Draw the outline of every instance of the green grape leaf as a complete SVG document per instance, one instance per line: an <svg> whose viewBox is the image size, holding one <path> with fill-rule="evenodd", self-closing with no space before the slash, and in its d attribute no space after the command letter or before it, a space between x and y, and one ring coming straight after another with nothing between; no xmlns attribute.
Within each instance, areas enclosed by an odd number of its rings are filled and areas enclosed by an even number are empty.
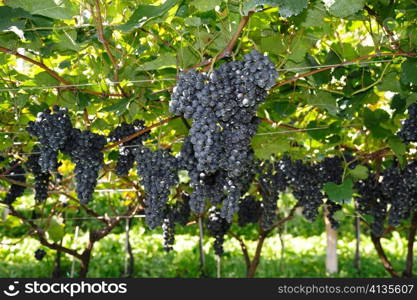
<svg viewBox="0 0 417 300"><path fill-rule="evenodd" d="M378 89L381 91L386 91L399 92L401 91L401 87L398 74L395 72L391 72L387 74L386 74L381 82L378 86Z"/></svg>
<svg viewBox="0 0 417 300"><path fill-rule="evenodd" d="M154 60L146 62L141 65L137 68L137 71L141 71L156 70L166 68L171 68L169 67L175 68L177 63L176 56L172 54L168 53L163 53L158 57Z"/></svg>
<svg viewBox="0 0 417 300"><path fill-rule="evenodd" d="M365 0L322 0L328 10L330 14L336 17L343 18L350 16L356 13L363 8L365 4Z"/></svg>
<svg viewBox="0 0 417 300"><path fill-rule="evenodd" d="M280 101L278 102L274 102L268 105L268 112L272 118L273 119L278 119L284 117L289 116L295 113L297 107L295 104L288 101Z"/></svg>
<svg viewBox="0 0 417 300"><path fill-rule="evenodd" d="M353 185L353 181L350 179L346 179L339 185L333 182L327 182L324 186L324 190L327 195L331 201L333 201L337 203L349 203L352 198L354 192Z"/></svg>
<svg viewBox="0 0 417 300"><path fill-rule="evenodd" d="M388 122L390 118L389 114L385 111L381 109L377 109L373 111L368 108L365 108L363 115L364 119L364 125L370 130L372 135L377 138L384 138L392 135L392 132L382 126L383 124Z"/></svg>
<svg viewBox="0 0 417 300"><path fill-rule="evenodd" d="M159 17L165 14L178 3L178 0L167 0L163 4L158 6L152 5L139 5L127 22L117 27L120 31L128 32L136 28L140 28L153 18Z"/></svg>
<svg viewBox="0 0 417 300"><path fill-rule="evenodd" d="M325 23L324 18L328 16L328 14L324 7L325 6L321 3L317 3L314 7L309 7L311 8L307 9L301 14L297 18L297 20L299 20L301 26L306 27L320 27L324 25Z"/></svg>
<svg viewBox="0 0 417 300"><path fill-rule="evenodd" d="M313 75L313 77L315 81L318 85L327 83L328 82L331 80L330 73L328 72L320 72L318 73ZM308 65L317 67L318 66L320 65L316 58L311 55L308 52L306 56L305 55L305 60Z"/></svg>
<svg viewBox="0 0 417 300"><path fill-rule="evenodd" d="M126 112L130 100L125 98L111 105L105 107L100 110L102 112L114 112L118 115L121 115Z"/></svg>
<svg viewBox="0 0 417 300"><path fill-rule="evenodd" d="M402 141L400 137L396 136L391 136L393 137L389 138L388 143L389 146L396 155L399 158L403 157L406 152L406 147Z"/></svg>
<svg viewBox="0 0 417 300"><path fill-rule="evenodd" d="M185 24L191 26L197 27L201 25L202 25L202 22L201 18L197 17L191 17L184 19Z"/></svg>
<svg viewBox="0 0 417 300"><path fill-rule="evenodd" d="M31 18L30 14L24 10L20 8L16 8L16 9L6 6L1 6L0 9L0 29L1 31L8 30L12 27L15 27L19 29L24 29L26 22L25 18Z"/></svg>
<svg viewBox="0 0 417 300"><path fill-rule="evenodd" d="M268 52L279 55L285 52L287 48L287 45L285 45L285 40L283 35L279 34L275 34L266 37L262 37L260 41L260 46L262 51L264 52Z"/></svg>
<svg viewBox="0 0 417 300"><path fill-rule="evenodd" d="M417 103L417 93L413 93L409 95L406 99L406 106L407 108L410 104L414 103Z"/></svg>
<svg viewBox="0 0 417 300"><path fill-rule="evenodd" d="M331 94L327 92L321 91L319 91L316 95L308 96L307 97L307 102L309 105L319 107L319 108L327 110L328 113L332 115L336 116L339 111L339 109L337 105L336 98Z"/></svg>
<svg viewBox="0 0 417 300"><path fill-rule="evenodd" d="M43 86L55 86L59 84L59 82L47 72L41 72L37 74L36 74L33 79L34 83L36 83L36 85Z"/></svg>
<svg viewBox="0 0 417 300"><path fill-rule="evenodd" d="M64 237L65 233L65 229L64 231L65 225L57 218L55 217L51 219L49 225L47 229L48 236L51 240L55 242L58 242Z"/></svg>
<svg viewBox="0 0 417 300"><path fill-rule="evenodd" d="M308 1L309 0L279 0L279 12L282 17L289 17L294 16L299 14L307 7Z"/></svg>
<svg viewBox="0 0 417 300"><path fill-rule="evenodd" d="M34 15L40 15L54 19L70 19L77 14L77 10L69 0L10 0L6 0L5 2L7 6L14 8L21 8L29 12Z"/></svg>
<svg viewBox="0 0 417 300"><path fill-rule="evenodd" d="M274 7L279 7L279 12L282 17L289 17L300 14L307 6L309 0L255 0L251 0L244 3L242 11L244 15L248 15L249 11L254 8L264 5L268 5Z"/></svg>
<svg viewBox="0 0 417 300"><path fill-rule="evenodd" d="M71 50L78 52L81 48L80 47L76 42L77 38L77 32L74 30L64 30L56 34L57 38L58 36L59 41L56 46L58 50L64 51Z"/></svg>
<svg viewBox="0 0 417 300"><path fill-rule="evenodd" d="M401 81L406 84L412 84L417 85L417 59L407 59L401 66Z"/></svg>
<svg viewBox="0 0 417 300"><path fill-rule="evenodd" d="M256 135L252 140L252 144L256 157L260 159L269 159L271 155L288 151L290 148L290 144L288 138L283 134L275 133L277 134L267 134L263 135L260 132L260 135Z"/></svg>
<svg viewBox="0 0 417 300"><path fill-rule="evenodd" d="M213 9L221 4L222 0L193 0L191 3L197 10L202 11L208 11Z"/></svg>
<svg viewBox="0 0 417 300"><path fill-rule="evenodd" d="M361 179L363 180L367 178L368 176L368 168L362 165L358 165L353 169L348 169L350 174L356 179Z"/></svg>
<svg viewBox="0 0 417 300"><path fill-rule="evenodd" d="M315 121L310 121L306 128L307 130L307 134L314 139L319 141L323 141L331 135L336 133L340 130L340 126L339 122L333 122L330 126L325 122L320 122L313 120ZM319 128L323 128L324 129L319 129Z"/></svg>
<svg viewBox="0 0 417 300"><path fill-rule="evenodd" d="M17 96L13 98L13 101L16 106L20 108L23 108L29 99L29 95L25 94L18 94Z"/></svg>

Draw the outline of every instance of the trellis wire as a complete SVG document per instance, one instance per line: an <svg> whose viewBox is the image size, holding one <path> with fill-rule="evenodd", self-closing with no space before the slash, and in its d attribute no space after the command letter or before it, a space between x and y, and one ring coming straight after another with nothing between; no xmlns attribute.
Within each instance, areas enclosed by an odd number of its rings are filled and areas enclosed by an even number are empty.
<svg viewBox="0 0 417 300"><path fill-rule="evenodd" d="M104 193L121 192L135 192L138 190L134 189L95 189L94 192L97 193ZM5 177L9 177L26 175L30 175L32 173L23 173L21 174L3 175ZM5 191L1 191L0 189L0 192L4 192Z"/></svg>
<svg viewBox="0 0 417 300"><path fill-rule="evenodd" d="M87 217L89 216L83 217L63 217L60 219L65 220L100 220L112 218L125 219L140 218L144 218L147 216L143 214L139 214L141 215L125 216L126 215L115 216L107 216ZM39 218L29 219L25 219L28 221L49 220L51 218L50 217L47 217L43 218Z"/></svg>
<svg viewBox="0 0 417 300"><path fill-rule="evenodd" d="M177 78L164 78L162 79L149 79L141 80L119 81L111 81L103 83L93 83L73 84L65 85L43 86L24 86L16 88L6 88L0 89L0 92L4 92L24 90L52 89L62 89L74 87L97 86L109 86L121 84L125 83L129 84L149 82L168 81L175 81ZM379 60L375 61L355 62L348 62L337 64L322 65L312 66L299 67L289 68L281 68L276 70L280 72L287 71L292 71L314 69L326 68L328 67L333 68L346 66L353 65L365 65L381 63L387 62L391 62L394 60Z"/></svg>
<svg viewBox="0 0 417 300"><path fill-rule="evenodd" d="M112 218L125 219L140 218L144 218L147 216L144 214L137 214L128 216L124 215L113 215L95 216L75 217L63 217L60 219L65 220L100 220ZM28 221L49 220L51 218L49 217L44 217L42 218L37 218L25 219Z"/></svg>
<svg viewBox="0 0 417 300"><path fill-rule="evenodd" d="M290 130L286 130L270 132L258 133L254 135L256 136L271 135L278 134L299 133L304 133L308 131L322 130L330 128L330 126L325 126L323 127L302 128L295 128ZM22 155L39 154L41 153L39 152L16 152L12 154ZM140 146L142 145L126 145L121 147L127 148ZM356 126L354 125L347 125L345 126L340 127L342 128L351 128ZM10 153L2 152L0 152L0 155L10 155ZM181 141L177 140L179 141L172 142L175 143L181 143Z"/></svg>
<svg viewBox="0 0 417 300"><path fill-rule="evenodd" d="M74 25L62 26L51 27L53 26L35 27L22 29L22 31L33 31L52 30L59 30L76 29L92 27L96 27L96 25L92 24L82 24L78 25ZM102 26L107 27L113 27L118 26L123 24L109 24L103 23Z"/></svg>
<svg viewBox="0 0 417 300"><path fill-rule="evenodd" d="M41 152L17 152L13 153L15 154L22 155L20 154L26 155L37 154L41 154ZM131 148L140 146L144 146L141 144L137 144L135 145L131 145L121 146L119 147L127 148ZM0 151L0 155L8 155L11 153L1 152ZM178 141L177 143L179 143Z"/></svg>
<svg viewBox="0 0 417 300"><path fill-rule="evenodd" d="M312 66L299 67L289 68L277 69L277 71L292 71L303 70L314 69L318 69L326 67L340 67L352 65L366 65L380 63L388 62L392 62L394 60L390 59L386 59L388 60L367 61L363 62L344 62L337 64L322 65Z"/></svg>
<svg viewBox="0 0 417 300"><path fill-rule="evenodd" d="M41 86L24 86L16 88L6 88L0 89L0 92L16 91L23 90L29 90L50 89L63 89L75 87L98 86L109 86L121 84L127 83L126 84L132 83L130 84L139 83L149 82L168 81L174 81L177 79L175 78L162 78L160 79L148 79L140 80L118 81L111 81L103 83L89 83L75 84L63 85Z"/></svg>

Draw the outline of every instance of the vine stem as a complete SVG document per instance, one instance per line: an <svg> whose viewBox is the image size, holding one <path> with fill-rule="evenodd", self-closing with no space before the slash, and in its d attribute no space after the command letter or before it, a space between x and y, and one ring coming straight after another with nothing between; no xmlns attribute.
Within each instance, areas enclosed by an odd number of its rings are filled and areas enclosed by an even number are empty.
<svg viewBox="0 0 417 300"><path fill-rule="evenodd" d="M179 116L175 116L168 118L161 121L157 123L151 125L129 136L107 146L103 148L103 152L105 150L108 150L118 146L119 145L129 141L151 130L152 129L167 123L175 119L179 118Z"/></svg>
<svg viewBox="0 0 417 300"><path fill-rule="evenodd" d="M39 240L41 244L51 249L58 250L73 256L74 257L81 260L82 258L81 254L79 254L76 250L65 247L60 244L56 243L51 243L47 240L45 236L45 232L35 224L32 220L28 219L15 209L12 205L8 205L8 208L10 212L10 214L18 218L30 226L38 237Z"/></svg>
<svg viewBox="0 0 417 300"><path fill-rule="evenodd" d="M381 238L376 236L372 233L371 234L371 240L374 245L374 247L385 269L391 276L395 278L400 277L399 275L394 269L390 261L386 255L381 243Z"/></svg>
<svg viewBox="0 0 417 300"><path fill-rule="evenodd" d="M259 226L259 231L258 240L255 252L253 258L251 260L246 244L242 238L236 234L230 231L228 233L238 241L242 251L244 258L246 266L246 276L249 278L253 278L259 265L261 257L262 250L265 240L272 231L276 228L281 226L293 218L298 205L295 205L290 211L286 217L281 219L274 223L270 229L264 230Z"/></svg>
<svg viewBox="0 0 417 300"><path fill-rule="evenodd" d="M123 94L111 93L99 92L91 90L85 89L78 89L70 85L73 84L61 76L56 72L47 66L43 63L35 60L27 56L21 54L14 50L9 49L5 47L0 46L0 52L6 53L22 59L41 68L47 72L51 76L58 81L66 86L61 88L57 86L57 89L61 89L63 90L67 89L72 90L76 90L83 93L99 96L106 97L123 97Z"/></svg>
<svg viewBox="0 0 417 300"><path fill-rule="evenodd" d="M368 13L370 16L374 17L377 23L382 27L391 43L393 49L399 51L397 50L402 51L400 44L396 38L394 32L391 31L389 27L388 27L377 13L376 11L371 8L367 5L365 5L364 8Z"/></svg>
<svg viewBox="0 0 417 300"><path fill-rule="evenodd" d="M229 57L232 53L235 46L245 27L248 23L250 19L250 18L254 13L255 11L253 9L249 11L247 15L242 17L237 27L237 29L233 36L224 49L220 52L213 58L209 60L207 60L193 67L197 67L206 66L203 69L204 72L208 71L214 64L216 62L225 57Z"/></svg>
<svg viewBox="0 0 417 300"><path fill-rule="evenodd" d="M355 253L353 263L354 268L359 272L360 270L360 261L361 257L360 250L360 241L361 243L360 236L361 232L360 221L360 216L357 214L356 214L354 219L355 237ZM357 204L356 200L354 204L355 206L355 210L357 210Z"/></svg>
<svg viewBox="0 0 417 300"><path fill-rule="evenodd" d="M413 275L413 268L414 250L414 246L415 238L417 230L417 212L415 212L412 217L411 221L411 225L409 231L408 237L407 252L406 263L406 267L403 273L404 277L412 277Z"/></svg>
<svg viewBox="0 0 417 300"><path fill-rule="evenodd" d="M97 33L99 41L102 43L108 55L114 70L114 80L115 82L119 82L119 76L118 74L119 66L114 56L111 51L109 43L105 38L104 35L103 23L102 19L101 12L100 0L96 0L95 3L95 14L93 8L92 10L92 14L96 22L97 28ZM121 86L120 83L117 83L116 86L120 91L125 98L129 98L129 96L126 92Z"/></svg>
<svg viewBox="0 0 417 300"><path fill-rule="evenodd" d="M131 219L126 218L125 231L125 265L124 276L130 279L133 275L134 269L134 257L130 241L130 239Z"/></svg>
<svg viewBox="0 0 417 300"><path fill-rule="evenodd" d="M378 53L370 55L361 56L349 61L342 62L342 63L330 66L328 66L318 69L301 74L280 82L276 83L271 89L271 90L296 81L299 79L307 77L333 68L342 67L348 65L350 65L356 62L377 57L392 56L405 56L410 57L417 56L417 52L387 52L385 53Z"/></svg>

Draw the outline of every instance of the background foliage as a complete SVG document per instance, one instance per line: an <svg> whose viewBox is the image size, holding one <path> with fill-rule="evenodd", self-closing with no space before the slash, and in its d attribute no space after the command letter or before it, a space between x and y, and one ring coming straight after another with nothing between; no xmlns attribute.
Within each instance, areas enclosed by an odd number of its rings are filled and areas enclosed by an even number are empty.
<svg viewBox="0 0 417 300"><path fill-rule="evenodd" d="M345 180L341 185L327 184L324 189L331 200L345 203L345 231L353 231L353 181L367 177L368 168L381 170L395 159L402 163L415 157L415 145L403 145L396 134L405 115L407 106L417 100L417 1L379 0L279 0L271 1L173 0L159 1L137 0L2 0L0 8L0 152L9 159L0 166L4 167L14 158L25 159L35 143L25 130L25 125L41 111L55 104L68 108L75 127L107 135L120 122L143 118L152 129L148 146L169 148L176 154L188 129L180 119L171 118L168 109L171 91L181 70L213 68L225 61L237 59L254 49L267 54L277 67L280 77L264 104L258 109L258 116L264 120L253 140L253 147L258 158L263 159L286 152L293 158L318 161L329 155L340 155L349 151L364 162L358 168L345 170ZM72 246L75 227L80 226L80 238L101 227L102 221L64 221L69 217L81 217L90 215L76 202L72 177L73 164L66 160L59 170L64 176L64 183L53 182L51 197L43 206L35 206L30 188L15 206L28 220L35 210L37 217L46 217L47 221L39 221L35 224L46 231L48 240L56 244L62 240ZM98 188L97 197L88 206L100 215L116 216L125 213L127 208L135 205L142 192L135 173L121 180L111 172L118 151L110 147L105 151L106 163ZM20 220L4 211L1 230L5 243L18 242L19 246L36 243L27 235L35 236L28 223L22 224ZM102 260L121 267L120 246L107 237L97 246L96 267ZM22 254L16 254L15 248L4 247L1 276L23 276L26 271L19 272ZM133 246L136 257L148 257L136 249L150 253L155 245L141 238L144 231L142 221L134 221ZM198 276L185 268L166 273L145 273L148 268L141 259L136 276ZM319 226L294 219L288 236L291 243L299 236ZM289 262L283 276L324 276L322 266L309 272ZM229 244L230 254L224 276L244 276L235 265L237 244ZM179 265L191 263L181 258L186 252L177 257L174 252L166 258L162 255L148 262L150 266L170 259ZM193 243L192 263L197 264L197 241L185 234L180 244ZM278 258L273 241L267 246L265 264ZM119 276L118 271L95 268L91 276ZM342 240L348 252L353 235L348 233ZM48 271L39 267L31 276L47 276ZM399 235L389 234L390 243L404 242ZM259 276L280 276L263 267ZM384 276L382 268L375 269L366 276ZM10 185L0 173L2 192ZM290 206L283 202L279 213L289 213ZM122 231L123 225L116 223L111 229ZM251 237L251 230L247 229L242 235ZM340 276L354 276L353 272L348 271ZM121 231L113 237L121 240ZM104 257L104 253L112 253L111 258ZM342 253L342 262L349 259ZM313 234L320 236L320 228ZM377 264L369 261L370 268ZM44 264L52 264L52 258Z"/></svg>

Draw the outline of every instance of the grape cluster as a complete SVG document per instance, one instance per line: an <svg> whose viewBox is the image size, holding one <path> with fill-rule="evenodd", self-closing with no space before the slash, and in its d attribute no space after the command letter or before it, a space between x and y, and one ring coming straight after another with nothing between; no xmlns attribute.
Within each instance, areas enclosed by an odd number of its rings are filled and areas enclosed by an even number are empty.
<svg viewBox="0 0 417 300"><path fill-rule="evenodd" d="M183 226L187 224L189 220L191 215L190 202L190 197L186 194L183 193L181 196L182 201L177 201L171 208L172 213L174 217L174 221L179 224Z"/></svg>
<svg viewBox="0 0 417 300"><path fill-rule="evenodd" d="M242 198L239 203L238 218L238 225L241 227L251 223L256 223L258 222L261 215L261 202L256 200L254 196L247 196L243 198Z"/></svg>
<svg viewBox="0 0 417 300"><path fill-rule="evenodd" d="M141 182L144 187L145 193L145 206L146 222L151 229L161 225L164 219L164 212L170 191L170 188L174 186L178 183L178 160L167 150L163 150L159 149L153 152L148 148L142 146L135 150L135 160L137 164L137 173L141 178Z"/></svg>
<svg viewBox="0 0 417 300"><path fill-rule="evenodd" d="M322 183L333 182L337 184L341 184L344 171L343 165L343 161L340 157L336 156L332 157L327 157L322 160L322 161L318 163L317 168L318 166L318 171L320 175L320 180Z"/></svg>
<svg viewBox="0 0 417 300"><path fill-rule="evenodd" d="M122 143L119 148L119 157L115 169L115 173L119 176L126 176L130 170L133 166L135 158L134 155L134 149L142 145L143 141L149 138L149 131L143 134L136 137L129 141ZM117 142L135 133L145 129L144 121L140 120L136 120L131 124L129 124L124 122L109 133L108 140L111 142Z"/></svg>
<svg viewBox="0 0 417 300"><path fill-rule="evenodd" d="M5 176L6 178L22 183L26 183L25 170L21 165L21 162L16 160L11 163L10 162L9 169L10 171ZM25 190L25 186L20 185L16 184L11 184L11 185L6 195L4 202L9 205L11 205L15 200L23 195Z"/></svg>
<svg viewBox="0 0 417 300"><path fill-rule="evenodd" d="M178 82L174 90L170 104L170 110L177 115L182 115L193 120L188 143L192 144L194 160L193 165L195 175L193 182L195 189L205 190L198 183L202 179L199 177L208 178L215 173L216 178L225 176L222 193L216 190L216 199L222 199L223 204L221 214L230 222L234 214L238 209L238 202L244 189L241 179L253 163L253 154L250 146L251 138L256 132L259 121L256 116L257 105L263 102L266 96L266 91L272 87L278 74L270 60L254 50L242 60L222 64L219 69L213 71L210 76L193 71L180 74ZM192 209L199 214L204 208L204 201L207 196L203 191L197 199L192 196Z"/></svg>
<svg viewBox="0 0 417 300"><path fill-rule="evenodd" d="M190 178L190 184L193 189L193 191L190 196L190 206L193 211L198 214L202 214L205 207L205 200L209 199L214 206L221 203L225 195L224 187L226 178L226 172L220 170L212 174L197 170L197 160L194 154L194 149L189 136L184 141L181 151L178 158L180 168L188 171L188 174Z"/></svg>
<svg viewBox="0 0 417 300"><path fill-rule="evenodd" d="M46 256L46 252L42 249L38 248L40 249L37 249L34 253L35 259L39 261L40 261Z"/></svg>
<svg viewBox="0 0 417 300"><path fill-rule="evenodd" d="M417 103L412 103L408 108L408 117L407 119L403 121L400 131L398 132L398 136L402 138L402 140L406 143L413 142L417 142Z"/></svg>
<svg viewBox="0 0 417 300"><path fill-rule="evenodd" d="M334 214L338 211L342 209L342 206L339 204L329 200L326 202L327 212L328 212L327 217L330 223L332 228L335 229L339 228L340 224L334 217Z"/></svg>
<svg viewBox="0 0 417 300"><path fill-rule="evenodd" d="M230 228L231 224L225 219L221 215L221 211L217 208L213 207L208 210L208 218L206 226L208 231L209 235L215 238L214 247L215 252L217 256L222 256L224 252L223 247L224 240L224 236Z"/></svg>
<svg viewBox="0 0 417 300"><path fill-rule="evenodd" d="M165 217L163 221L162 225L164 244L164 248L167 252L172 251L175 240L175 225L179 224L183 226L187 224L190 217L190 212L191 212L189 204L189 198L187 194L182 194L182 201L178 201L173 205L168 205L166 208Z"/></svg>
<svg viewBox="0 0 417 300"><path fill-rule="evenodd" d="M337 156L332 157L327 157L317 164L319 174L320 182L323 187L325 183L332 182L340 185L342 182L344 170L343 165L343 160ZM341 205L329 200L326 202L327 206L328 213L327 217L333 229L337 229L340 225L338 221L334 218L334 214L338 211L342 209ZM348 156L346 159L350 161L354 159Z"/></svg>
<svg viewBox="0 0 417 300"><path fill-rule="evenodd" d="M28 158L26 164L29 170L34 174L35 184L35 201L42 202L46 200L48 196L48 187L50 180L50 172L43 172L39 164L40 156L40 150L38 146L34 146L32 149L32 154Z"/></svg>
<svg viewBox="0 0 417 300"><path fill-rule="evenodd" d="M384 228L384 224L387 214L388 198L386 198L382 190L383 186L377 179L375 174L371 173L366 179L357 181L355 184L355 188L360 196L356 196L357 209L359 213L369 215L373 217L373 220L371 224L371 229L374 235L379 236L383 235ZM387 170L386 174L391 171Z"/></svg>
<svg viewBox="0 0 417 300"><path fill-rule="evenodd" d="M306 219L310 221L314 221L318 213L318 209L323 203L324 196L321 191L322 183L320 176L319 168L317 166L306 164L299 160L293 162L290 158L284 157L280 162L280 168L289 180L289 184L292 188L294 197L298 200L298 204L303 208L303 214Z"/></svg>
<svg viewBox="0 0 417 300"><path fill-rule="evenodd" d="M103 153L101 152L106 143L106 138L103 136L86 130L82 131L78 129L72 129L69 140L63 152L69 155L72 162L75 163L76 184L76 189L78 197L81 203L85 204L89 202L92 198L94 190L97 184L97 180L100 168L102 167L103 161Z"/></svg>
<svg viewBox="0 0 417 300"><path fill-rule="evenodd" d="M162 225L164 244L164 250L168 252L172 250L173 250L173 245L175 241L175 224L173 216L169 213L164 219Z"/></svg>
<svg viewBox="0 0 417 300"><path fill-rule="evenodd" d="M98 174L103 162L103 154L100 152L106 143L105 137L87 130L83 131L73 128L68 113L67 109L59 107L55 105L52 111L48 109L39 114L35 122L28 122L27 130L31 135L36 136L39 140L40 144L39 148L40 154L37 162L40 167L40 172L36 168L35 157L32 158L31 166L38 172L46 173L49 171L57 171L58 166L57 157L59 151L70 156L72 162L75 163L76 187L78 197L81 203L86 204L92 199L92 195L97 182ZM40 184L41 185L50 180L44 175ZM45 195L43 190L39 195L39 199L43 199Z"/></svg>
<svg viewBox="0 0 417 300"><path fill-rule="evenodd" d="M281 169L283 161L279 161L275 162L266 161L258 166L258 172L259 176L258 180L260 189L259 190L262 197L262 218L261 225L264 230L269 230L272 226L276 220L277 203L280 192L285 191L288 186L289 181L286 174Z"/></svg>
<svg viewBox="0 0 417 300"><path fill-rule="evenodd" d="M61 109L60 107L54 106L52 111L48 109L43 112L39 113L35 122L32 121L28 123L27 130L31 135L37 137L40 143L40 155L39 162L42 172L51 171L56 171L58 167L57 156L59 151L63 149L67 143L69 137L72 130L72 125L66 108Z"/></svg>
<svg viewBox="0 0 417 300"><path fill-rule="evenodd" d="M395 226L399 225L402 219L407 219L412 211L417 211L417 161L410 161L402 170L398 165L394 165L384 171L382 175L383 176L382 183L382 191L385 197L390 200L391 207L389 213L389 221L390 225Z"/></svg>

